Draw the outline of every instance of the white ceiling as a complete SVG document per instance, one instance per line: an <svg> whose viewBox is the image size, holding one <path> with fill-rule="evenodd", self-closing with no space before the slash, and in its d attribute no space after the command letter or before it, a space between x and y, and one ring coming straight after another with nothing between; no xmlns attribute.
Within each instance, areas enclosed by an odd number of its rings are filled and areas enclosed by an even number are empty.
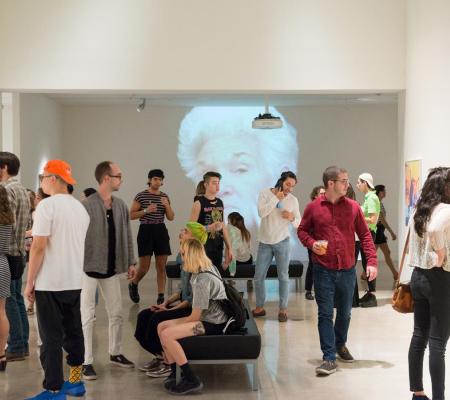
<svg viewBox="0 0 450 400"><path fill-rule="evenodd" d="M140 103L144 97L148 106L183 106L187 107L198 106L264 106L264 94L157 94L131 94L127 93L111 94L58 93L49 93L48 96L63 105L72 106L78 106L78 105L89 106L125 105L129 104L134 106ZM284 94L269 94L269 105L279 106L336 105L379 104L396 104L398 96L397 93L350 93L344 94Z"/></svg>

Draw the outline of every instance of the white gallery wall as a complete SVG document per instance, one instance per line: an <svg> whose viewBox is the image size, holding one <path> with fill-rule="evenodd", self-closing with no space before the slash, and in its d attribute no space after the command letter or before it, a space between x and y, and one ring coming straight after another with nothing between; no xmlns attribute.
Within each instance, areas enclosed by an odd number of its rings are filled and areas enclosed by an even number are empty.
<svg viewBox="0 0 450 400"><path fill-rule="evenodd" d="M44 95L36 94L20 94L20 144L20 157L22 166L21 171L21 179L24 185L31 189L35 189L38 185L38 176L47 160L55 158L60 158L62 154L62 119L61 106L53 100Z"/></svg>
<svg viewBox="0 0 450 400"><path fill-rule="evenodd" d="M450 55L449 50L450 26L448 22L450 17L450 2L445 0L419 1L415 0L408 3L407 14L407 43L406 72L407 76L405 102L405 119L403 135L403 148L400 148L399 158L403 161L407 160L422 159L422 183L425 179L429 169L436 166L450 166ZM401 202L399 207L402 213L405 208ZM403 226L403 237L406 230Z"/></svg>
<svg viewBox="0 0 450 400"><path fill-rule="evenodd" d="M93 174L97 163L104 160L115 160L123 169L124 181L119 195L130 205L135 193L146 187L148 169L161 167L167 175L163 189L171 198L177 218L168 225L173 250L177 249L177 233L189 217L195 187L192 181L186 178L177 158L178 132L183 117L191 110L187 107L147 107L142 113L137 113L134 105L117 105L113 106L62 106L62 155L72 164L74 175L78 181L77 196L86 187L96 185ZM396 230L398 185L397 154L397 104L380 105L281 107L277 109L297 131L297 139L299 147L298 168L299 184L294 192L299 198L301 210L306 206L312 187L321 183L321 174L326 166L337 164L348 168L352 183L356 182L358 174L367 171L372 172L376 181L387 185L389 194L385 202L393 228ZM276 131L265 131L261 135L277 135ZM136 220L133 224L136 235L138 224Z"/></svg>
<svg viewBox="0 0 450 400"><path fill-rule="evenodd" d="M220 1L216 0L137 0L99 1L43 0L34 3L26 0L0 1L0 88L23 91L66 90L88 91L92 90L157 91L307 91L398 90L404 88L405 53L404 54L406 0L279 0Z"/></svg>

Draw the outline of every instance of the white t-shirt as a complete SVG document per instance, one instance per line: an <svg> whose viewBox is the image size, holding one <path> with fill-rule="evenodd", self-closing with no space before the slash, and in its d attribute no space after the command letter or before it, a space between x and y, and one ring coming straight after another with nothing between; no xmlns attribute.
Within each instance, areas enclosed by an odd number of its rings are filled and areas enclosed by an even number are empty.
<svg viewBox="0 0 450 400"><path fill-rule="evenodd" d="M268 244L275 244L280 242L290 236L289 227L291 224L295 229L299 226L301 219L299 208L299 204L297 198L290 193L280 202L278 198L272 193L270 189L265 189L260 193L258 201L258 213L261 218L261 222L258 234L258 240L263 243ZM286 219L282 218L282 210L286 210L294 214L294 220L291 222ZM280 203L278 209L277 207L277 203Z"/></svg>
<svg viewBox="0 0 450 400"><path fill-rule="evenodd" d="M35 290L51 291L78 290L82 288L82 281L85 238L90 219L86 210L82 204L72 196L67 194L57 194L41 201L36 209L32 231L33 236L47 236L48 240L41 269L36 277Z"/></svg>

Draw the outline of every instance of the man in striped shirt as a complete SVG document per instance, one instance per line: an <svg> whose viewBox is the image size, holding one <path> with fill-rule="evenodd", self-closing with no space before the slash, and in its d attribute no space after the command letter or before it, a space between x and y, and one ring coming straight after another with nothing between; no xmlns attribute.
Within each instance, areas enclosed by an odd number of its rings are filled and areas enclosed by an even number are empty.
<svg viewBox="0 0 450 400"><path fill-rule="evenodd" d="M26 188L21 184L17 178L20 167L20 160L15 154L8 152L0 152L0 183L6 188L15 220L9 248L8 260L10 265L14 265L16 270L21 272L16 277L11 280L11 295L6 301L6 311L8 319L10 323L10 332L8 340L8 347L6 353L7 361L17 361L22 360L29 355L28 341L29 335L29 326L23 297L21 293L22 287L22 274L25 263L25 232L27 228L30 212L30 201Z"/></svg>

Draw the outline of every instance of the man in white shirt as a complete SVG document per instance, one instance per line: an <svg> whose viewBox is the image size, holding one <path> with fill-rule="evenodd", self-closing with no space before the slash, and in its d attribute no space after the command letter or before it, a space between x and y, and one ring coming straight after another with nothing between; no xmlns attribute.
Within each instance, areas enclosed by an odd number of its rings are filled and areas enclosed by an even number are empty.
<svg viewBox="0 0 450 400"><path fill-rule="evenodd" d="M296 228L299 226L301 217L297 198L291 194L297 182L296 175L290 171L282 173L275 187L264 190L260 193L258 201L258 212L261 219L258 238L259 243L255 271L256 308L252 312L255 317L265 316L266 312L264 308L265 298L265 279L273 257L275 258L279 283L279 308L278 321L287 322L287 312L289 289L290 236L289 229L290 225Z"/></svg>
<svg viewBox="0 0 450 400"><path fill-rule="evenodd" d="M38 325L42 343L40 357L45 376L43 384L45 391L26 400L66 399L66 395L82 396L86 391L81 379L82 364L84 357L84 345L80 311L80 297L82 282L85 237L89 224L89 216L82 204L68 193L67 186L76 183L71 174L70 165L61 160L51 160L44 166L44 173L40 175L41 187L50 197L41 201L36 209L33 228L33 240L30 255L28 275L25 295L31 303L36 299ZM69 380L65 382L62 365L62 349L67 352L67 362L70 367Z"/></svg>

